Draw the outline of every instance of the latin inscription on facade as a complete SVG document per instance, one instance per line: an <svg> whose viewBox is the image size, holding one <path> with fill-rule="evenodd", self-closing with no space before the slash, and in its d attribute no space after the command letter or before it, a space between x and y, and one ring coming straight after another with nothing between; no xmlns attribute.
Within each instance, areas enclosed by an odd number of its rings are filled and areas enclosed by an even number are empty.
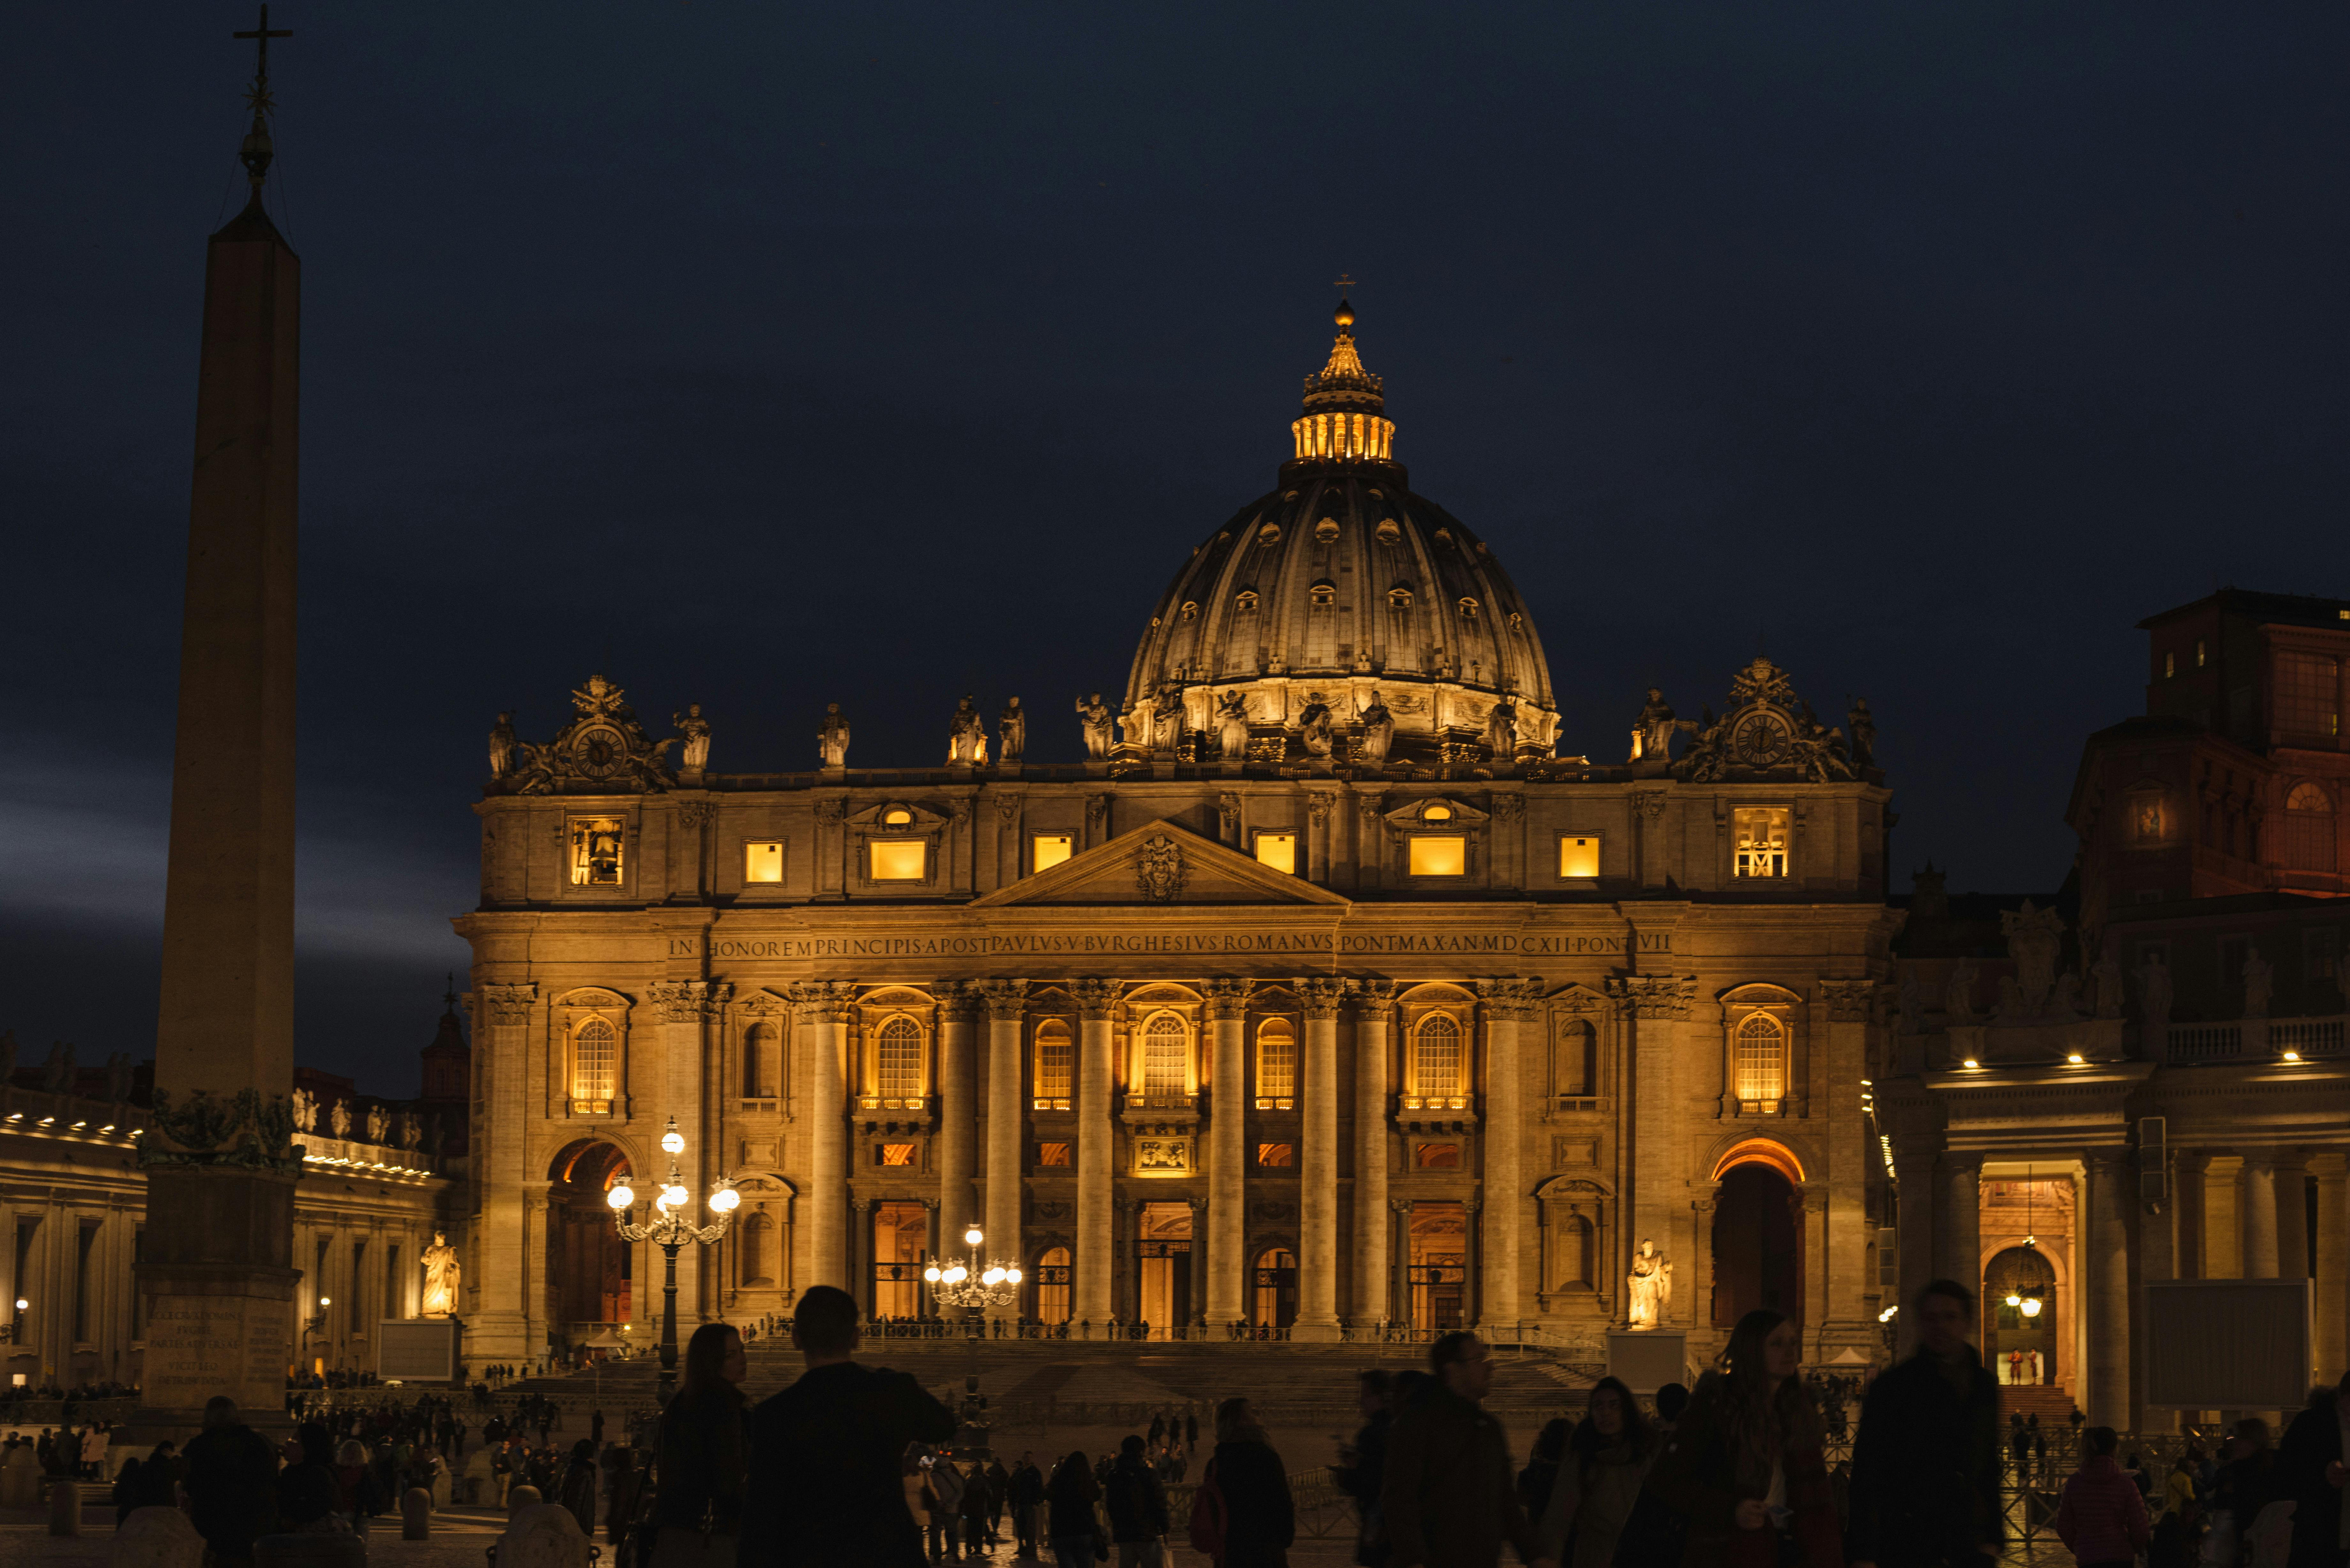
<svg viewBox="0 0 2350 1568"><path fill-rule="evenodd" d="M718 940L710 944L711 957L721 960L927 957L982 958L998 956L1117 954L1211 955L1271 953L1395 955L1505 954L1561 957L1623 955L1628 947L1626 936L1449 932L1351 934L1325 931L1243 932L1095 932L1063 934L977 933L968 935ZM1669 932L1639 933L1637 950L1645 953L1670 953ZM681 940L691 952L691 939L673 939L673 949Z"/></svg>

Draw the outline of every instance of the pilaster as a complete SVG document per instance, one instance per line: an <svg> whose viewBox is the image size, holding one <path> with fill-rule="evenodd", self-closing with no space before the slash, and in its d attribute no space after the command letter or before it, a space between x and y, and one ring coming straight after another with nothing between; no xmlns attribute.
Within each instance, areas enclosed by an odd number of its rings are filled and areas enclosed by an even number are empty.
<svg viewBox="0 0 2350 1568"><path fill-rule="evenodd" d="M1112 1015L1121 989L1116 981L1087 978L1071 981L1069 987L1080 1012L1080 1052L1077 1101L1077 1229L1072 1309L1076 1319L1100 1326L1112 1317L1115 1253L1111 1214L1113 1155L1116 1134L1112 1115L1114 1064Z"/></svg>
<svg viewBox="0 0 2350 1568"><path fill-rule="evenodd" d="M1295 1337L1305 1340L1337 1339L1336 1287L1339 1269L1337 1227L1338 1192L1336 1020L1347 984L1335 977L1313 977L1294 982L1305 1011L1304 1072L1300 1100L1303 1146L1301 1164L1300 1296Z"/></svg>
<svg viewBox="0 0 2350 1568"><path fill-rule="evenodd" d="M1367 978L1356 981L1355 1122L1356 1146L1353 1199L1356 1276L1352 1314L1358 1331L1388 1323L1391 1314L1390 1251L1388 1243L1393 1226L1388 1201L1388 1079L1396 985L1389 979Z"/></svg>
<svg viewBox="0 0 2350 1568"><path fill-rule="evenodd" d="M994 980L979 982L976 988L988 1016L987 1134L984 1228L993 1255L1017 1261L1027 1271L1022 1230L1024 1178L1023 1027L1028 982L1024 980ZM991 1314L1001 1317L1016 1317L1021 1310L1017 1302Z"/></svg>
<svg viewBox="0 0 2350 1568"><path fill-rule="evenodd" d="M1205 1289L1206 1322L1212 1330L1243 1319L1245 1073L1243 1064L1243 1035L1249 981L1221 978L1208 981L1205 1012L1211 1036L1208 1164L1210 1207Z"/></svg>
<svg viewBox="0 0 2350 1568"><path fill-rule="evenodd" d="M976 1148L976 1098L975 1021L982 1001L966 982L951 981L935 987L940 1011L940 1118L938 1169L942 1232L957 1241L973 1221L972 1200ZM989 1255L1002 1256L991 1235Z"/></svg>
<svg viewBox="0 0 2350 1568"><path fill-rule="evenodd" d="M806 1203L808 1228L806 1285L830 1284L863 1296L850 1272L847 1252L847 1077L842 1027L856 992L856 982L845 979L800 981L790 990L801 1033L801 1047L794 1054L807 1064L808 1141L810 1168Z"/></svg>

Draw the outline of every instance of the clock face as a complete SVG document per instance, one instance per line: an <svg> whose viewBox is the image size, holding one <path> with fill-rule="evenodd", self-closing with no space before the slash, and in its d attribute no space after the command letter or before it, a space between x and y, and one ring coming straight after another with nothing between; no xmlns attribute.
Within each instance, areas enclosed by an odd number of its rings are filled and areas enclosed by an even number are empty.
<svg viewBox="0 0 2350 1568"><path fill-rule="evenodd" d="M628 749L621 736L614 731L598 726L585 732L574 742L573 753L577 769L581 774L591 777L608 777L620 771L627 760Z"/></svg>
<svg viewBox="0 0 2350 1568"><path fill-rule="evenodd" d="M1735 753L1741 762L1756 768L1766 768L1784 761L1791 753L1791 737L1784 724L1773 715L1758 712L1742 721L1736 731L1733 742Z"/></svg>

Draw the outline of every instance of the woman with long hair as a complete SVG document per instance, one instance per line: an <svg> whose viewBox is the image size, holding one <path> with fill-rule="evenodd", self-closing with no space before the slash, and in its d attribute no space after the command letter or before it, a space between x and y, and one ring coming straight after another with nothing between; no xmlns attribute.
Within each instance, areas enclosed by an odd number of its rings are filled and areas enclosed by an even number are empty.
<svg viewBox="0 0 2350 1568"><path fill-rule="evenodd" d="M713 1322L696 1328L686 1347L683 1383L661 1414L656 1440L653 1568L733 1568L744 1500L747 1454L747 1411L740 1386L748 1369L739 1333L730 1324Z"/></svg>
<svg viewBox="0 0 2350 1568"><path fill-rule="evenodd" d="M1048 1509L1047 1533L1058 1568L1091 1568L1096 1560L1096 1542L1100 1531L1094 1506L1101 1496L1101 1489L1085 1452L1075 1449L1056 1466L1045 1488L1045 1498Z"/></svg>
<svg viewBox="0 0 2350 1568"><path fill-rule="evenodd" d="M1630 1514L1657 1449L1657 1439L1629 1387L1610 1376L1594 1385L1585 1417L1566 1440L1561 1469L1540 1519L1536 1535L1545 1552L1565 1568L1607 1568L1614 1560L1617 1541Z"/></svg>
<svg viewBox="0 0 2350 1568"><path fill-rule="evenodd" d="M1716 1371L1707 1373L1646 1481L1646 1490L1685 1521L1682 1568L1842 1568L1844 1559L1824 1461L1822 1424L1800 1379L1800 1334L1796 1324L1775 1311L1757 1309L1739 1319Z"/></svg>

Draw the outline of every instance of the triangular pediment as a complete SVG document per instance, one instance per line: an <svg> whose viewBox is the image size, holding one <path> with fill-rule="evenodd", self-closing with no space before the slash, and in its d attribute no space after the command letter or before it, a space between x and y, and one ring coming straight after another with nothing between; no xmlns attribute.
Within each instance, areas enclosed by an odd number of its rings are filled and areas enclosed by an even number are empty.
<svg viewBox="0 0 2350 1568"><path fill-rule="evenodd" d="M1055 867L974 900L971 907L1097 905L1148 908L1211 905L1283 905L1347 908L1352 901L1295 876L1282 873L1173 821L1160 819L1123 834Z"/></svg>

